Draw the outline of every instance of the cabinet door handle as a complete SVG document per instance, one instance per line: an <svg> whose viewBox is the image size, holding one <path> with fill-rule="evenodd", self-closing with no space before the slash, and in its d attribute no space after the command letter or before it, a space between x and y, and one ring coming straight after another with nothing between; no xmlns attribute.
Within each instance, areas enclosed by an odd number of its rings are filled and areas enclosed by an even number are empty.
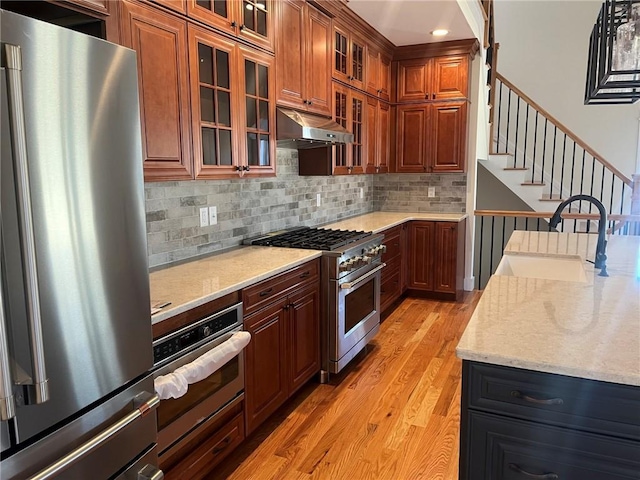
<svg viewBox="0 0 640 480"><path fill-rule="evenodd" d="M561 405L564 403L562 398L538 399L524 394L517 390L511 391L511 396L528 402L537 404L542 405Z"/></svg>
<svg viewBox="0 0 640 480"><path fill-rule="evenodd" d="M524 470L516 464L511 463L507 466L512 470L528 478L542 480L558 480L559 476L555 473L533 474Z"/></svg>
<svg viewBox="0 0 640 480"><path fill-rule="evenodd" d="M261 297L264 297L270 294L273 290L273 288L269 288L259 293L260 298Z"/></svg>
<svg viewBox="0 0 640 480"><path fill-rule="evenodd" d="M304 279L304 278L308 278L310 275L310 273L311 272L307 271L300 274L299 278Z"/></svg>
<svg viewBox="0 0 640 480"><path fill-rule="evenodd" d="M231 436L226 436L214 449L213 448L211 452L214 456L220 453L226 449L230 444L232 439L231 440Z"/></svg>

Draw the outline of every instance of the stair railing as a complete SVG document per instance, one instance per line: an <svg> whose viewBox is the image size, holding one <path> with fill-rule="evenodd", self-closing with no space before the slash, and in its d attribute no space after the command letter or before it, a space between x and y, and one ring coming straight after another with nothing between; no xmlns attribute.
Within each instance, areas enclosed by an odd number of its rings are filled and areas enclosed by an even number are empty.
<svg viewBox="0 0 640 480"><path fill-rule="evenodd" d="M494 101L491 140L491 150L493 154L507 154L513 157L510 169L527 170L527 180L522 185L546 185L548 192L542 200L559 201L572 195L582 193L596 197L606 206L609 213L625 214L629 212L633 182L552 115L500 74L495 71L495 83L492 97ZM592 212L592 203L583 206L581 201L577 206L578 213Z"/></svg>

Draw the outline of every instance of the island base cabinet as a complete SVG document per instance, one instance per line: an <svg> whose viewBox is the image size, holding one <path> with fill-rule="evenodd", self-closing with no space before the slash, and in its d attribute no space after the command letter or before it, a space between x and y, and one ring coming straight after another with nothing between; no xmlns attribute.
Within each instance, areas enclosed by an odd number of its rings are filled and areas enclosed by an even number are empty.
<svg viewBox="0 0 640 480"><path fill-rule="evenodd" d="M640 478L640 445L633 441L550 426L471 410L466 413L468 445L463 442L461 452L466 453L467 462L461 461L460 480L517 480L532 479L555 480L628 480Z"/></svg>

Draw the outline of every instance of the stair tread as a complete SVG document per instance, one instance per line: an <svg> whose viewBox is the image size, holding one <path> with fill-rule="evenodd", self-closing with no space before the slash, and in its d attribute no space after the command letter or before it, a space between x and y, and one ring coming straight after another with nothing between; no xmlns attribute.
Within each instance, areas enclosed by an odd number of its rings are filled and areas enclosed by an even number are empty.
<svg viewBox="0 0 640 480"><path fill-rule="evenodd" d="M539 199L540 201L555 202L561 202L565 200L564 198L558 197L551 197L551 198L547 196L545 198L544 196Z"/></svg>
<svg viewBox="0 0 640 480"><path fill-rule="evenodd" d="M502 170L509 171L524 171L531 170L527 167L506 167Z"/></svg>
<svg viewBox="0 0 640 480"><path fill-rule="evenodd" d="M491 153L488 155L495 156L513 156L512 154L508 153Z"/></svg>
<svg viewBox="0 0 640 480"><path fill-rule="evenodd" d="M523 182L522 181L521 186L542 186L546 185L545 183L537 182Z"/></svg>

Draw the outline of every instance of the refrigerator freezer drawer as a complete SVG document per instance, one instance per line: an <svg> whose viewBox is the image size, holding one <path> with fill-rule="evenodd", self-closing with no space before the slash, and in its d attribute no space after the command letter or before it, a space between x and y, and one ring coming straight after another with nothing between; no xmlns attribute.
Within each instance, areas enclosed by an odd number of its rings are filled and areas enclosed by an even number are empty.
<svg viewBox="0 0 640 480"><path fill-rule="evenodd" d="M50 467L89 440L102 433L132 412L137 408L136 399L149 399L154 391L152 376L147 376L111 399L91 410L79 418L27 448L2 461L0 465L3 480L28 477ZM145 452L155 447L156 439L156 415L155 408L138 418L99 446L80 458L54 477L58 480L72 480L88 478L97 479L111 478L140 457ZM157 458L155 454L153 459L147 462L157 466Z"/></svg>

